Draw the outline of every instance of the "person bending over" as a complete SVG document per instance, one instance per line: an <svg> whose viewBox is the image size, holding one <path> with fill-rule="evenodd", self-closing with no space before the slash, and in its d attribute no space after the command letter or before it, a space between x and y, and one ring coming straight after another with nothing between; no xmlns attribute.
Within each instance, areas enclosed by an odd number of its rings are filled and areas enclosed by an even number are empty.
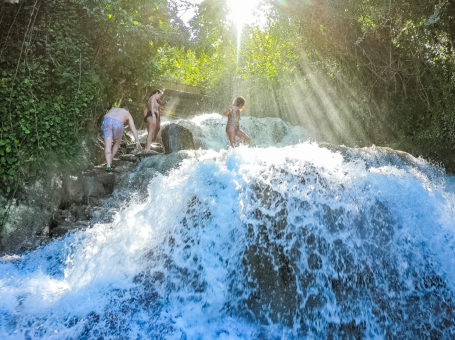
<svg viewBox="0 0 455 340"><path fill-rule="evenodd" d="M135 138L136 143L136 147L139 151L143 149L139 141L138 134L132 116L126 108L111 108L105 115L101 128L103 132L105 148L106 167L106 171L111 172L112 170L112 161L120 146L123 135L124 125L127 122Z"/></svg>
<svg viewBox="0 0 455 340"><path fill-rule="evenodd" d="M144 110L144 121L147 125L148 134L147 137L145 150L150 150L152 143L156 141L157 136L160 129L160 123L161 107L160 109L161 104L160 99L163 93L159 90L152 91L152 93L147 103L147 107Z"/></svg>
<svg viewBox="0 0 455 340"><path fill-rule="evenodd" d="M242 96L238 96L240 97L235 98L231 106L225 111L224 115L228 117L226 128L226 133L228 137L231 146L235 148L235 141L236 137L237 137L249 145L250 145L251 141L250 137L244 132L240 128L239 122L240 118L240 112L244 109L245 105L245 100Z"/></svg>

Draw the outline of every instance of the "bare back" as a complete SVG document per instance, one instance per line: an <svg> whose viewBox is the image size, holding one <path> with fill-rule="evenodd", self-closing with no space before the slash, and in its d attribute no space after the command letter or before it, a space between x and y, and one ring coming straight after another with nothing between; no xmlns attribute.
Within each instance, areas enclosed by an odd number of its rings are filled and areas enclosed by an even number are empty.
<svg viewBox="0 0 455 340"><path fill-rule="evenodd" d="M131 116L129 112L126 110L122 108L112 108L106 113L104 117L106 118L108 117L116 119L120 121L125 124L126 123L129 121Z"/></svg>

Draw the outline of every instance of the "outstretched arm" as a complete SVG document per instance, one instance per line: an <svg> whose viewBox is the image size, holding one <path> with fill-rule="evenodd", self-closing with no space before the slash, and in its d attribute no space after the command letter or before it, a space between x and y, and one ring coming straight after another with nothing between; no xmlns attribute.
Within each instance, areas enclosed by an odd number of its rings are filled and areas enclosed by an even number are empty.
<svg viewBox="0 0 455 340"><path fill-rule="evenodd" d="M136 143L136 147L138 150L142 150L142 145L141 145L139 140L137 131L135 126L134 121L130 113L128 113L128 120L130 128L135 138Z"/></svg>
<svg viewBox="0 0 455 340"><path fill-rule="evenodd" d="M231 112L233 110L233 106L229 106L228 108L224 113L225 116L228 116Z"/></svg>

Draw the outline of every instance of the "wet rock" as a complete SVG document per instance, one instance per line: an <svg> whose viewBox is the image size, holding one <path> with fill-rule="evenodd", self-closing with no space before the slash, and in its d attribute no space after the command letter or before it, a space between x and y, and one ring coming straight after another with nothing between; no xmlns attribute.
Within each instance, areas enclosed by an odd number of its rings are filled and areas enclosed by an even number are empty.
<svg viewBox="0 0 455 340"><path fill-rule="evenodd" d="M268 248L261 246L250 246L245 252L243 262L245 275L249 276L249 285L252 292L247 298L246 303L250 311L264 324L268 324L269 320L291 326L295 315L299 297L298 298L296 279L293 271L287 258L284 254L282 248L275 246Z"/></svg>
<svg viewBox="0 0 455 340"><path fill-rule="evenodd" d="M330 248L329 259L333 267L337 272L350 273L354 269L355 259L351 249L340 239L336 239L333 243Z"/></svg>
<svg viewBox="0 0 455 340"><path fill-rule="evenodd" d="M315 235L313 234L309 234L307 238L306 239L306 244L309 245L313 245L315 243L316 239Z"/></svg>
<svg viewBox="0 0 455 340"><path fill-rule="evenodd" d="M321 205L321 210L323 214L322 219L324 223L327 227L330 232L333 233L344 230L344 226L342 218L345 213L343 209L337 208L339 209L333 209L326 205L326 204L322 204L324 205Z"/></svg>
<svg viewBox="0 0 455 340"><path fill-rule="evenodd" d="M140 158L153 156L161 154L160 152L153 150L145 150L143 151L138 152L134 155L139 158Z"/></svg>
<svg viewBox="0 0 455 340"><path fill-rule="evenodd" d="M157 153L163 153L164 151L162 144L158 143L152 143L150 147L151 149L151 151L153 151ZM131 154L135 152L136 150L136 144L134 143L126 146L126 153ZM145 144L143 143L142 142L142 147L145 148ZM142 150L142 153L145 152L146 152L146 150ZM140 154L141 152L137 152L137 154Z"/></svg>
<svg viewBox="0 0 455 340"><path fill-rule="evenodd" d="M317 295L312 295L308 296L308 297L305 304L305 312L306 310L308 314L310 314L316 311L314 310L320 309L326 304L326 300L328 300L321 294L315 294Z"/></svg>
<svg viewBox="0 0 455 340"><path fill-rule="evenodd" d="M120 159L124 161L126 161L134 163L138 161L138 157L137 159L136 155L132 154L123 154L125 155L120 155Z"/></svg>
<svg viewBox="0 0 455 340"><path fill-rule="evenodd" d="M320 257L316 254L312 253L308 258L307 262L310 269L317 270L322 268L322 261Z"/></svg>
<svg viewBox="0 0 455 340"><path fill-rule="evenodd" d="M329 323L327 333L327 339L361 339L365 338L366 322L360 322L358 323L354 320L347 323L343 323L339 324Z"/></svg>
<svg viewBox="0 0 455 340"><path fill-rule="evenodd" d="M18 251L24 250L38 246L43 242L43 236L47 235L46 229L53 212L60 204L63 198L63 186L62 179L58 176L51 176L41 179L26 187L24 192L28 193L22 197L20 201L16 199L7 202L7 214L4 215L2 225L0 229L0 253Z"/></svg>
<svg viewBox="0 0 455 340"><path fill-rule="evenodd" d="M99 204L100 199L111 195L116 185L129 171L135 164L114 160L115 170L111 173L107 173L103 165L86 172L68 176L56 175L41 179L25 188L26 194L19 200L15 199L8 201L2 197L0 201L5 208L0 210L0 253L13 252L19 252L35 248L43 243L48 241L50 237L62 235L71 229L85 226L94 213L93 208Z"/></svg>
<svg viewBox="0 0 455 340"><path fill-rule="evenodd" d="M316 283L315 279L316 281L315 275L307 270L304 270L299 276L300 281L301 285L305 290L309 287L315 284Z"/></svg>
<svg viewBox="0 0 455 340"><path fill-rule="evenodd" d="M79 203L83 201L84 195L84 190L82 178L79 176L68 176L63 179L63 196L61 205L69 205L70 202L75 202Z"/></svg>
<svg viewBox="0 0 455 340"><path fill-rule="evenodd" d="M164 151L163 145L160 143L151 143L150 148L153 151L155 151L159 153L163 153Z"/></svg>
<svg viewBox="0 0 455 340"><path fill-rule="evenodd" d="M85 173L82 180L83 184L84 197L104 197L111 194L113 192L115 183L115 173L98 172L100 171L96 171Z"/></svg>
<svg viewBox="0 0 455 340"><path fill-rule="evenodd" d="M194 149L194 144L193 137L191 131L184 127L175 123L171 123L163 128L161 134L165 153L177 152L181 150L190 150Z"/></svg>
<svg viewBox="0 0 455 340"><path fill-rule="evenodd" d="M52 228L50 228L49 232L49 236L52 237L59 237L65 235L68 231L76 229L84 229L90 226L90 222L88 221L80 221L77 223L64 223L60 224L56 227Z"/></svg>

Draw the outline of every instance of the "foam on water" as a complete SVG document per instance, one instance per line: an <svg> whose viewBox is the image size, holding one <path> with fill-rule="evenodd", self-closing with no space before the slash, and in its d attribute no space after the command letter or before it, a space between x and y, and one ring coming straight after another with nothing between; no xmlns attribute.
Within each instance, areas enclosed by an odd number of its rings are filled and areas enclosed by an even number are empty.
<svg viewBox="0 0 455 340"><path fill-rule="evenodd" d="M0 264L0 337L7 339L40 338L52 339L77 338L253 339L334 338L407 338L426 337L449 338L455 336L454 312L455 271L455 193L449 189L450 180L438 169L420 159L378 148L353 149L319 145L305 140L303 131L275 119L242 119L246 130L261 147L225 149L226 140L220 115L205 115L181 122L192 128L204 149L155 157L142 161L127 183L119 186L108 206L119 205L111 222L101 222L86 230L74 231L42 248L17 256L2 257ZM281 126L271 135L266 127Z"/></svg>
<svg viewBox="0 0 455 340"><path fill-rule="evenodd" d="M278 118L258 118L246 116L241 118L241 127L252 139L253 146L259 147L270 146L282 146L295 144L306 139L306 135L304 131L301 127L292 125ZM211 114L204 114L196 116L190 119L183 119L176 122L190 129L192 132L197 144L203 149L221 150L226 148L229 144L226 135L225 129L226 125L226 118L216 112Z"/></svg>

